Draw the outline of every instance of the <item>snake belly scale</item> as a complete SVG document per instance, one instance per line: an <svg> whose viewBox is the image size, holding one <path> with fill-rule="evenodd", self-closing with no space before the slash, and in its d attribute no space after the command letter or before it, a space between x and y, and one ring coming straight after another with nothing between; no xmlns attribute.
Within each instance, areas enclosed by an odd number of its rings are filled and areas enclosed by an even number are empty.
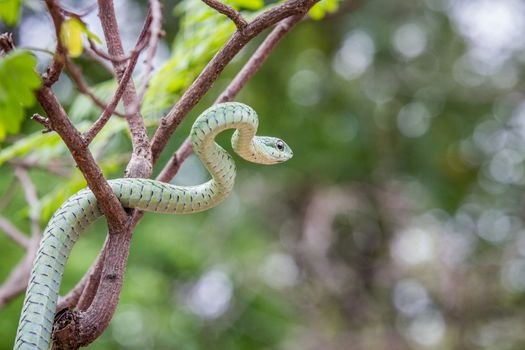
<svg viewBox="0 0 525 350"><path fill-rule="evenodd" d="M263 164L272 164L284 162L292 157L293 153L286 143L278 138L261 136L255 136L258 124L257 113L250 107L240 103L231 102L213 106L201 114L194 123L190 133L193 149L211 175L211 180L196 186L178 186L147 179L116 179L108 182L123 206L151 212L183 214L192 213L206 210L219 204L232 190L236 172L235 164L232 158L224 149L214 142L215 136L226 129L236 129L232 137L232 146L235 152L248 161ZM94 195L89 189L84 189L72 196L54 213L45 230L33 266L24 302L17 332L14 349L46 350L49 348L60 285L65 265L74 244L83 230L102 215Z"/></svg>

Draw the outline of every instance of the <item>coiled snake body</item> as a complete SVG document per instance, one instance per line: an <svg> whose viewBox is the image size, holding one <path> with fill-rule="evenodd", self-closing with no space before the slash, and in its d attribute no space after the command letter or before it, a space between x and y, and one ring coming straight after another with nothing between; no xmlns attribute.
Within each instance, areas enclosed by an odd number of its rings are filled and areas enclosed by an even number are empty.
<svg viewBox="0 0 525 350"><path fill-rule="evenodd" d="M213 178L202 185L182 187L147 179L117 179L109 181L110 186L124 207L154 212L183 214L202 211L217 205L231 192L236 172L234 161L226 151L214 142L215 135L226 129L237 129L232 136L232 145L235 152L248 161L264 164L280 163L292 157L292 150L281 140L273 137L255 136L258 120L255 111L248 106L238 103L225 103L211 107L200 115L194 123L190 135L194 151L199 157ZM84 189L71 197L58 209L50 220L44 234L33 266L18 328L14 349L30 349L47 350L49 346L59 289L65 265L74 244L83 230L102 215L94 195L89 189Z"/></svg>

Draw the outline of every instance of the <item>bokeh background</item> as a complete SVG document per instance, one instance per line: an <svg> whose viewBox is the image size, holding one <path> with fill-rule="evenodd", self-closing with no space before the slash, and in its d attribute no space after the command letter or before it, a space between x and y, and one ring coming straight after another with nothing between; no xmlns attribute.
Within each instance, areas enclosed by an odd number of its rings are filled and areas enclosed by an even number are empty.
<svg viewBox="0 0 525 350"><path fill-rule="evenodd" d="M109 328L90 349L380 349L525 349L525 241L523 188L525 183L525 103L521 70L525 62L525 2L518 0L363 0L355 10L318 20L304 20L283 41L237 99L254 107L260 115L260 134L280 135L294 148L294 158L286 164L268 167L249 164L236 157L239 171L234 192L221 206L204 213L187 216L146 215L135 231L121 301ZM176 77L193 77L214 52L214 46L199 46L200 22L206 19L190 19L200 4L186 0L180 4L164 2L166 36L157 56L158 70L184 50L190 57L179 57L172 74L156 78L157 94L172 102L191 80L176 85ZM19 158L36 157L42 168L30 171L42 202L42 225L65 197L83 185L62 145L54 139L42 139ZM27 0L19 24L13 30L19 46L53 49L53 31L40 2ZM64 278L63 292L72 287L93 261L105 238L105 223L100 221L86 232L75 247ZM0 168L0 212L28 232L28 209L9 163L4 161ZM108 177L120 177L130 150L128 137L116 123L109 135L93 146ZM171 152L183 141L195 117L214 100L261 41L261 37L246 48L177 131L159 164L163 165ZM115 1L126 47L132 47L146 11L146 2ZM76 124L95 118L98 112L77 94L66 76L54 87ZM0 349L11 348L22 301L21 296L0 311ZM4 280L23 254L22 249L0 234L0 280ZM76 60L101 97L110 76L95 62L84 56ZM203 183L208 176L197 158L190 157L173 182L179 184ZM27 120L21 134L4 140L0 153L40 128ZM45 167L58 164L69 171L65 179L45 171ZM102 37L95 12L84 18L91 30ZM146 116L153 126L165 106L156 106ZM91 2L63 1L70 9L87 6ZM39 67L44 67L51 56L38 52ZM218 142L228 144L228 134Z"/></svg>

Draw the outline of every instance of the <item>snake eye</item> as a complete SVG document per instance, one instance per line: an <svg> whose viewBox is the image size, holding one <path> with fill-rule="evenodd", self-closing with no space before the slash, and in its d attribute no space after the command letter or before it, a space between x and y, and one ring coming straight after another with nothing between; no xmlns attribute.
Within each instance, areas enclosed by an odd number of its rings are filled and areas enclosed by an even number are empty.
<svg viewBox="0 0 525 350"><path fill-rule="evenodd" d="M284 146L284 142L282 140L278 140L276 143L276 148L277 146L278 150L283 151L285 147Z"/></svg>

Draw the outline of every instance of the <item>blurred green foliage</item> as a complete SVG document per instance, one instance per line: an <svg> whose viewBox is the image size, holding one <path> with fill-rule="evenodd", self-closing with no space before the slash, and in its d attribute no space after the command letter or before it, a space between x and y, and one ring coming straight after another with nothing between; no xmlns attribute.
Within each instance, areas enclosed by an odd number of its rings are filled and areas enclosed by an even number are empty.
<svg viewBox="0 0 525 350"><path fill-rule="evenodd" d="M22 2L21 0L2 0L0 3L0 20L4 22L9 25L13 25L17 22L19 15L20 9Z"/></svg>
<svg viewBox="0 0 525 350"><path fill-rule="evenodd" d="M0 62L0 141L3 140L8 133L15 134L19 132L24 118L24 107L31 107L35 101L34 92L40 85L40 79L38 75L35 71L36 60L29 52L21 51L13 51L5 56Z"/></svg>
<svg viewBox="0 0 525 350"><path fill-rule="evenodd" d="M525 105L521 75L525 54L520 35L525 27L524 4L513 0L471 2L435 0L396 2L369 0L353 12L318 21L305 20L287 36L236 100L252 105L260 116L260 134L282 136L295 151L292 161L270 168L249 164L236 157L239 171L234 193L225 203L207 212L188 216L146 215L135 231L121 302L107 332L90 347L96 349L520 349L524 347L525 238L523 188L525 181ZM19 136L6 138L0 152L0 213L28 232L28 209L12 171L12 161L25 160L36 164L31 174L48 215L72 192L83 185L63 145L54 134L39 135L39 126L24 119ZM210 11L195 0L177 4L176 18L166 15L168 38L177 27L170 59L160 68L148 96L150 130L154 128L158 116L175 101L234 29L227 19ZM124 122L115 118L92 148L109 177L121 177L130 149ZM91 227L77 244L66 269L63 292L72 287L93 261L104 239L105 227L102 221ZM217 97L262 39L257 40L243 51L177 131L159 162L161 167L186 136L193 119ZM22 300L22 296L0 311L0 349L11 347ZM89 100L74 94L63 101L77 126L88 125L99 113ZM24 251L0 234L0 279L4 280ZM190 156L173 183L186 185L204 182L207 177L198 159ZM100 97L109 99L114 85L98 75L100 68L95 62L78 60ZM270 4L235 2L249 16ZM62 167L74 175L62 178L46 171ZM229 135L220 135L218 142L227 147ZM333 2L322 5L330 13ZM65 78L58 83L72 89Z"/></svg>

